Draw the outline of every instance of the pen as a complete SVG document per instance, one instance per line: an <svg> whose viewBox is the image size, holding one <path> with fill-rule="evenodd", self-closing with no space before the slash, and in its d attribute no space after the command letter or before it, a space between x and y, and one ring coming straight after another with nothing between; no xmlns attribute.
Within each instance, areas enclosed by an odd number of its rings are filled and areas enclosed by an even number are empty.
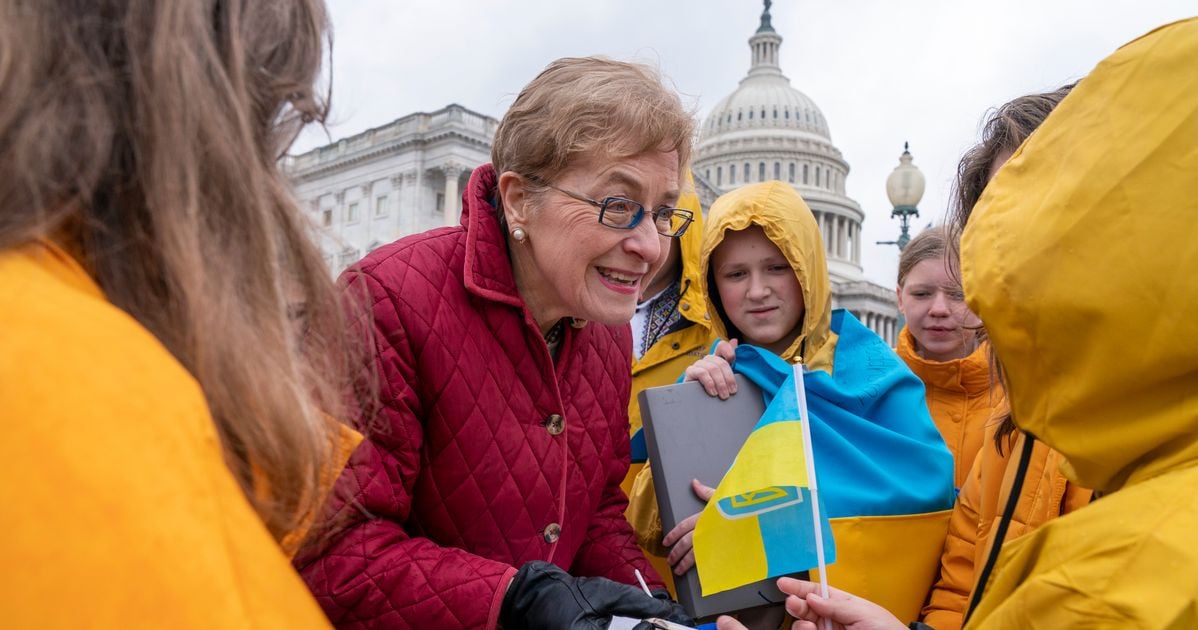
<svg viewBox="0 0 1198 630"><path fill-rule="evenodd" d="M653 597L653 595L647 585L641 573L638 569L634 569L634 573L641 587L648 596Z"/></svg>

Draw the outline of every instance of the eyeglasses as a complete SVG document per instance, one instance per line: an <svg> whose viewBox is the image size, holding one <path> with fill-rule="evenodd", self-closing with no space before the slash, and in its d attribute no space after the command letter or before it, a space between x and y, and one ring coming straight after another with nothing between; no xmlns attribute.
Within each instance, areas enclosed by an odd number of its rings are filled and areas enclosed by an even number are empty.
<svg viewBox="0 0 1198 630"><path fill-rule="evenodd" d="M598 201L580 194L568 191L546 183L536 182L570 197L599 208L599 223L612 228L630 230L638 226L646 214L646 209L642 204L626 198L613 196ZM678 208L660 208L651 212L656 231L663 236L672 237L682 236L693 220L693 212Z"/></svg>

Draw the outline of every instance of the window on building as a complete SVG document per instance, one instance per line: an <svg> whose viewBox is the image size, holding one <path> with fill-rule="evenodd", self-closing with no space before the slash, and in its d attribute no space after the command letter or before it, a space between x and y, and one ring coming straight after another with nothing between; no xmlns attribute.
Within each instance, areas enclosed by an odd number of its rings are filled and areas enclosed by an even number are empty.
<svg viewBox="0 0 1198 630"><path fill-rule="evenodd" d="M325 209L322 214L322 225L325 227L331 227L333 222L333 211L330 209Z"/></svg>
<svg viewBox="0 0 1198 630"><path fill-rule="evenodd" d="M754 118L754 110L751 110L750 109L748 118L751 120Z"/></svg>
<svg viewBox="0 0 1198 630"><path fill-rule="evenodd" d="M731 166L729 170L730 180L730 184L734 185L736 182L736 174L737 170L735 165Z"/></svg>
<svg viewBox="0 0 1198 630"><path fill-rule="evenodd" d="M809 183L809 165L804 163L802 174L802 183L805 185Z"/></svg>
<svg viewBox="0 0 1198 630"><path fill-rule="evenodd" d="M781 166L779 162L774 162L774 173L773 178L776 180L781 180Z"/></svg>
<svg viewBox="0 0 1198 630"><path fill-rule="evenodd" d="M722 179L723 171L722 166L717 166L716 175L716 180L717 186L722 186Z"/></svg>
<svg viewBox="0 0 1198 630"><path fill-rule="evenodd" d="M743 179L745 183L750 182L750 170L751 168L750 163L745 162L743 168Z"/></svg>
<svg viewBox="0 0 1198 630"><path fill-rule="evenodd" d="M375 210L374 217L386 217L388 213L388 198L385 196L380 196L376 198L375 205Z"/></svg>
<svg viewBox="0 0 1198 630"><path fill-rule="evenodd" d="M347 212L347 222L352 223L356 222L359 218L359 211L358 213L359 205L357 202L353 202L348 205Z"/></svg>
<svg viewBox="0 0 1198 630"><path fill-rule="evenodd" d="M437 192L435 200L435 211L438 213L443 213L445 206L445 195L441 192Z"/></svg>
<svg viewBox="0 0 1198 630"><path fill-rule="evenodd" d="M816 166L815 173L815 186L820 188L821 184L821 175L822 169Z"/></svg>
<svg viewBox="0 0 1198 630"><path fill-rule="evenodd" d="M758 181L766 181L766 166L764 162L759 162L758 177L759 177Z"/></svg>
<svg viewBox="0 0 1198 630"><path fill-rule="evenodd" d="M776 119L778 118L778 110L775 108L773 111L773 118Z"/></svg>
<svg viewBox="0 0 1198 630"><path fill-rule="evenodd" d="M766 118L766 111L763 106L763 108L761 111L761 118L764 119Z"/></svg>
<svg viewBox="0 0 1198 630"><path fill-rule="evenodd" d="M743 112L738 112L737 115L737 121L739 121L743 120Z"/></svg>
<svg viewBox="0 0 1198 630"><path fill-rule="evenodd" d="M784 118L787 120L791 119L790 118L790 113L789 109L785 109L784 112Z"/></svg>
<svg viewBox="0 0 1198 630"><path fill-rule="evenodd" d="M343 268L348 266L360 258L360 252L355 248L346 248L339 254L339 264Z"/></svg>
<svg viewBox="0 0 1198 630"><path fill-rule="evenodd" d="M795 163L791 162L788 166L788 172L789 183L795 183L796 171L796 167Z"/></svg>
<svg viewBox="0 0 1198 630"><path fill-rule="evenodd" d="M705 176L704 176L709 182L711 179L711 173L710 168L709 168L705 170Z"/></svg>

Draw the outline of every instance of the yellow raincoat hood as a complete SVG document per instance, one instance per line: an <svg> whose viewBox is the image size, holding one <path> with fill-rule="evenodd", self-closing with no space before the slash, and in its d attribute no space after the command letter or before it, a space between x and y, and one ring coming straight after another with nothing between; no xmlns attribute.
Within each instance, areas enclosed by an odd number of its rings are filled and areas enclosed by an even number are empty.
<svg viewBox="0 0 1198 630"><path fill-rule="evenodd" d="M1198 20L1192 19L1161 28L1127 45L1099 64L998 173L980 200L962 240L962 275L970 306L985 323L1009 379L1009 394L1015 423L1066 456L1065 474L1078 483L1107 493L1198 462L1198 259Z"/></svg>
<svg viewBox="0 0 1198 630"><path fill-rule="evenodd" d="M810 368L831 371L836 336L831 331L831 293L824 246L818 225L809 207L791 186L782 182L772 181L743 186L718 198L710 208L701 248L699 281L716 334L726 339L728 335L728 324L710 296L716 288L708 285L710 260L713 252L720 245L728 231L740 231L752 225L758 225L789 261L802 288L805 306L801 333L781 357L791 362L800 360Z"/></svg>
<svg viewBox="0 0 1198 630"><path fill-rule="evenodd" d="M702 288L700 265L700 253L704 230L704 221L700 201L696 192L690 169L686 173L686 186L678 202L678 208L689 210L694 214L694 220L683 235L674 243L681 249L681 298L678 306L682 317L706 329L711 327L710 321L706 317L707 307Z"/></svg>

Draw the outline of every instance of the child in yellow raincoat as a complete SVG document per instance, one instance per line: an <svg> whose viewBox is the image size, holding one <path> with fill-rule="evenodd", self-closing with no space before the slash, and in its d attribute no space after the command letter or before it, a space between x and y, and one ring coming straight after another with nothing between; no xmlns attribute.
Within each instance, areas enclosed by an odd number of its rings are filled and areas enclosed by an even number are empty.
<svg viewBox="0 0 1198 630"><path fill-rule="evenodd" d="M904 384L914 392L902 430L880 418L857 417L858 425L886 434L883 440L898 438L908 448L900 456L922 462L927 476L908 477L901 464L879 463L880 476L927 492L897 510L886 498L870 497L859 503L859 511L831 518L837 549L837 562L829 567L829 582L856 586L900 612L916 615L934 576L952 499L952 458L929 417L919 381L875 335L842 311L832 312L830 283L819 229L812 213L792 186L778 181L748 185L720 197L710 209L701 252L701 281L715 331L726 340L709 356L687 369L687 378L700 381L711 394L725 397L736 394L729 363L736 341L764 348L790 363L802 362L808 369L834 375L861 368L852 361L837 363L838 351L852 351L851 346L840 347L841 333L848 329L873 338ZM693 566L692 541L696 518L685 519L674 531L662 535L650 470L642 470L631 493L630 518L642 538L661 541L655 551L666 554L676 574ZM815 435L817 456L828 445ZM836 493L836 483L822 488L825 497ZM697 483L696 492L705 499L710 489ZM831 465L833 458L817 459L816 466ZM875 395L885 396L888 388L879 386ZM880 580L877 576L890 574L899 578ZM850 483L838 486L847 491Z"/></svg>

